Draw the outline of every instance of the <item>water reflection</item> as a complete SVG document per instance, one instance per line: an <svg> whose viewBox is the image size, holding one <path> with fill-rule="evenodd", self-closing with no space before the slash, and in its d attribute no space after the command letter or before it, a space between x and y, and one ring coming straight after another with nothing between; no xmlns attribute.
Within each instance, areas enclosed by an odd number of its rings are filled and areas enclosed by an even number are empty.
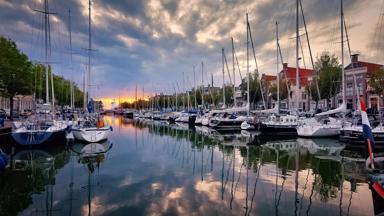
<svg viewBox="0 0 384 216"><path fill-rule="evenodd" d="M86 188L87 192L88 209L86 210L89 212L84 212L84 215L93 215L96 213L92 209L92 188L94 187L101 186L99 181L94 182L93 177L95 170L99 171L101 163L103 163L105 159L105 154L113 147L112 143L108 141L104 141L103 143L96 143L84 144L78 143L71 145L72 152L76 155L78 163L86 166L88 172L87 185L81 188ZM71 198L70 207L70 215L72 212L72 200ZM71 184L73 184L73 179L71 179ZM72 191L72 186L70 188ZM73 175L70 176L73 177ZM72 193L71 196L72 199Z"/></svg>
<svg viewBox="0 0 384 216"><path fill-rule="evenodd" d="M109 142L89 144L76 143L48 148L30 149L22 149L0 146L12 158L10 167L0 176L0 208L11 215L44 215L48 214L65 215L113 215L117 214L148 215L320 215L373 215L372 198L365 177L364 159L359 151L346 149L344 145L334 140L316 139L273 139L259 136L253 133L245 132L234 134L223 134L205 127L190 128L186 125L171 125L162 122L136 121L111 117L105 117L115 128Z"/></svg>

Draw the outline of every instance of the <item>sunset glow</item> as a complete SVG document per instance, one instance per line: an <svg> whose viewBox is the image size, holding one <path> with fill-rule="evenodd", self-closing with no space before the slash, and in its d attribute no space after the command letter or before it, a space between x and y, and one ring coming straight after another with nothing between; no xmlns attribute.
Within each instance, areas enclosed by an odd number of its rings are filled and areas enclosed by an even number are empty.
<svg viewBox="0 0 384 216"><path fill-rule="evenodd" d="M133 103L135 102L135 98L133 97L122 97L118 98L98 98L94 100L99 100L103 102L104 108L105 109L111 109L112 107L112 103L114 102L116 106L124 102ZM144 99L144 100L148 101L148 98L144 98ZM137 100L142 100L143 98L137 98L139 99Z"/></svg>

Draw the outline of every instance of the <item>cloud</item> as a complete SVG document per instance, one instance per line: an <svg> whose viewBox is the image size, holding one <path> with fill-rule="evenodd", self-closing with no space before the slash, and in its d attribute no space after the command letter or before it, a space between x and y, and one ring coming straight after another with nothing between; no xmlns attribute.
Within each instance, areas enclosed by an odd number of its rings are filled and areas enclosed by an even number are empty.
<svg viewBox="0 0 384 216"><path fill-rule="evenodd" d="M273 0L269 1L225 0L218 1L190 0L110 1L94 0L92 4L92 46L96 51L92 53L92 81L103 84L101 89L95 89L95 95L102 97L116 97L121 89L136 85L143 86L150 92L170 90L168 86L176 81L181 82L183 72L191 79L193 75L192 69L194 65L198 68L202 60L206 63L206 84L212 73L217 85L221 79L221 47L225 48L228 57L231 53L231 36L235 41L235 45L240 61L240 65L244 70L246 42L245 13L248 12L259 68L262 73L275 73L275 21L279 21L279 32L284 61L294 65L294 42L293 38L295 31L295 1L287 1ZM74 66L78 72L85 69L87 53L84 49L88 46L88 1L50 1L50 10L57 13L51 19L52 61L57 62L54 66L55 72L69 77L68 9L71 9L72 23L73 49L76 55ZM22 50L34 60L41 60L43 53L42 15L32 9L43 10L42 1L13 1L8 0L0 2L0 33L15 40ZM302 2L307 23L314 56L325 50L338 54L339 50L339 1L308 0ZM375 24L366 20L377 20L380 14L378 2L350 0L343 3L352 48L354 52L368 53L376 47L361 41L369 41L369 34L361 34L361 28L374 35ZM308 66L309 55L304 36L302 37L304 56ZM373 61L377 56L363 54L362 57ZM251 57L251 72L256 67ZM299 33L305 33L302 26ZM235 80L240 81L239 75Z"/></svg>

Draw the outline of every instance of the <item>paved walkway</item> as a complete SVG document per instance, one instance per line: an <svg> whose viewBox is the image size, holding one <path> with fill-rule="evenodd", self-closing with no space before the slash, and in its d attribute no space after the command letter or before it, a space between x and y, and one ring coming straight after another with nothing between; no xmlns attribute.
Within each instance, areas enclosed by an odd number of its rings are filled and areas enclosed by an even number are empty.
<svg viewBox="0 0 384 216"><path fill-rule="evenodd" d="M8 120L6 120L3 128L2 126L0 129L0 135L7 134L5 133L10 133L12 130L12 122Z"/></svg>

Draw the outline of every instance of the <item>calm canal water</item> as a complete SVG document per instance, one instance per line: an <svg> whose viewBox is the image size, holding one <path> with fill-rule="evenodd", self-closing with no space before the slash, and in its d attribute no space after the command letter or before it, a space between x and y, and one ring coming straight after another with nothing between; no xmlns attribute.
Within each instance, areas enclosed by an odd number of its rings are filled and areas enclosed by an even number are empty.
<svg viewBox="0 0 384 216"><path fill-rule="evenodd" d="M219 134L200 127L190 130L184 126L169 126L164 124L141 121L124 120L118 117L109 116L105 118L115 127L108 142L90 146L78 142L68 146L64 143L32 149L28 148L12 147L10 139L0 138L0 146L12 159L12 166L0 174L0 215L238 215L373 215L373 208L371 192L365 182L364 163L359 157L360 153L364 149L346 150L344 145L334 140L313 140L301 139L262 141L262 145L246 146L250 139L248 133L230 134ZM104 148L106 153L88 157L83 152L93 148Z"/></svg>

